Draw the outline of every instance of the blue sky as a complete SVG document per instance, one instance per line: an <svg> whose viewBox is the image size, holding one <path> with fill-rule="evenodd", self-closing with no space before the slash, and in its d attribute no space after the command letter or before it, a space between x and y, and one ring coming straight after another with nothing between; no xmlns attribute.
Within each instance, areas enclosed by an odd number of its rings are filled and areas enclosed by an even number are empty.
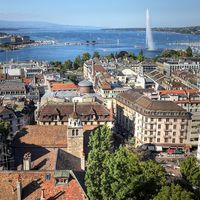
<svg viewBox="0 0 200 200"><path fill-rule="evenodd" d="M150 9L153 26L183 26L200 25L200 0L0 0L0 20L19 21L43 21L56 23L70 25L78 25L104 27L145 27L145 16L146 8Z"/></svg>

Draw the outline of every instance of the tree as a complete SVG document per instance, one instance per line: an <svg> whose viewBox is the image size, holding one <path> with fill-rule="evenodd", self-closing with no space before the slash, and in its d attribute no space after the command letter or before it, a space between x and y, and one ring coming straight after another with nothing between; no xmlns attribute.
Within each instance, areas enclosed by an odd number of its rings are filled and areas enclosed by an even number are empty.
<svg viewBox="0 0 200 200"><path fill-rule="evenodd" d="M191 47L188 47L186 50L187 57L192 57L193 55L193 53Z"/></svg>
<svg viewBox="0 0 200 200"><path fill-rule="evenodd" d="M105 161L109 154L109 150L111 146L111 133L110 129L106 126L96 129L91 135L89 141L89 145L90 151L88 156L87 167L85 182L86 183L88 195L91 200L101 200L102 198L101 192L102 188L102 174L105 168Z"/></svg>
<svg viewBox="0 0 200 200"><path fill-rule="evenodd" d="M87 52L85 53L83 53L82 58L83 63L84 62L90 59L91 57L91 55Z"/></svg>
<svg viewBox="0 0 200 200"><path fill-rule="evenodd" d="M99 52L94 52L92 58L100 58L100 56Z"/></svg>
<svg viewBox="0 0 200 200"><path fill-rule="evenodd" d="M134 53L130 52L128 55L128 57L134 60L136 59L136 57Z"/></svg>
<svg viewBox="0 0 200 200"><path fill-rule="evenodd" d="M72 61L68 59L69 60L65 61L65 63L61 65L60 70L61 73L64 73L68 70L72 68Z"/></svg>
<svg viewBox="0 0 200 200"><path fill-rule="evenodd" d="M163 168L159 165L153 162L154 161L141 162L136 154L132 153L125 147L120 147L114 154L110 154L109 159L107 156L106 166L103 174L102 175L102 195L103 199L109 199L124 200L129 199L134 200L141 199L148 200L152 198L160 189L166 182Z"/></svg>
<svg viewBox="0 0 200 200"><path fill-rule="evenodd" d="M83 64L82 60L80 56L77 56L74 61L74 69L78 69L78 68L83 66Z"/></svg>
<svg viewBox="0 0 200 200"><path fill-rule="evenodd" d="M66 60L64 64L65 68L69 70L70 69L72 68L72 62L69 58L68 60Z"/></svg>
<svg viewBox="0 0 200 200"><path fill-rule="evenodd" d="M114 59L114 55L115 54L111 53L107 55L107 59L109 60Z"/></svg>
<svg viewBox="0 0 200 200"><path fill-rule="evenodd" d="M74 83L77 83L77 79L76 75L72 74L68 76L68 79Z"/></svg>
<svg viewBox="0 0 200 200"><path fill-rule="evenodd" d="M199 161L193 156L189 156L180 163L180 170L184 179L191 185L193 186L197 186L200 187L200 161Z"/></svg>
<svg viewBox="0 0 200 200"><path fill-rule="evenodd" d="M10 128L10 123L6 121L0 120L0 131L1 137L3 141L6 141L9 134Z"/></svg>
<svg viewBox="0 0 200 200"><path fill-rule="evenodd" d="M143 50L140 50L140 51L137 58L138 58L139 61L143 61L144 59L144 57Z"/></svg>
<svg viewBox="0 0 200 200"><path fill-rule="evenodd" d="M194 198L193 199L193 194L185 190L179 185L170 184L172 185L168 186L164 186L157 195L157 196L154 197L153 200L193 200Z"/></svg>

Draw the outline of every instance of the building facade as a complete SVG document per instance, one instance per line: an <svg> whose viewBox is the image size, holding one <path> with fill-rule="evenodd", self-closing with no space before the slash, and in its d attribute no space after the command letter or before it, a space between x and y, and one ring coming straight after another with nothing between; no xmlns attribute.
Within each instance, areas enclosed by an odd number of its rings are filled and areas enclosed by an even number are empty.
<svg viewBox="0 0 200 200"><path fill-rule="evenodd" d="M186 144L187 140L188 132L188 116L186 111L182 108L174 103L170 101L164 101L152 100L140 93L133 90L130 90L117 96L116 100L117 108L117 122L118 126L122 127L124 131L134 136L136 141L136 146L149 143L161 146L172 146L179 145L182 147Z"/></svg>

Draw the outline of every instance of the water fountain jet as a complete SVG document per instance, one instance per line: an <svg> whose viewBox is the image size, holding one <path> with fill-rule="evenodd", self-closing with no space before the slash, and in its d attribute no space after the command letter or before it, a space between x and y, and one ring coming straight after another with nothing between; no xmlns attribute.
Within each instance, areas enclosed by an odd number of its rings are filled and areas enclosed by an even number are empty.
<svg viewBox="0 0 200 200"><path fill-rule="evenodd" d="M147 50L152 51L156 50L155 49L153 39L151 28L151 21L149 11L147 8L146 13L146 46Z"/></svg>

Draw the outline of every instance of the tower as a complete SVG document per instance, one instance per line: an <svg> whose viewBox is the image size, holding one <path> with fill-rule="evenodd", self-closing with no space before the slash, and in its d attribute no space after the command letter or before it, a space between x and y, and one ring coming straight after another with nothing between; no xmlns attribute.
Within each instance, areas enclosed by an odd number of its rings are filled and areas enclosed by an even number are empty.
<svg viewBox="0 0 200 200"><path fill-rule="evenodd" d="M74 104L73 111L70 115L68 121L67 139L67 151L73 155L77 157L81 158L82 155L84 150L83 144L84 140L83 135L83 126L80 117L77 112L76 109L76 101Z"/></svg>

